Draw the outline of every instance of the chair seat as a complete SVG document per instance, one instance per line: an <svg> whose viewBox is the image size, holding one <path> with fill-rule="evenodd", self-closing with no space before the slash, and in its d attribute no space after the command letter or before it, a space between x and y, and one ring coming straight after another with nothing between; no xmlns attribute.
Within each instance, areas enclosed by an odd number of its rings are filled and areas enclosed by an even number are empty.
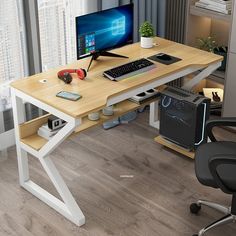
<svg viewBox="0 0 236 236"><path fill-rule="evenodd" d="M208 162L211 157L215 155L222 154L222 156L226 155L227 154L235 154L235 159L236 157L236 142L220 141L216 142L213 142L204 144L200 146L199 147L196 151L195 158L195 167L196 175L200 183L204 185L216 188L218 188L218 186L213 177L208 166ZM235 189L236 183L236 175L235 166L231 165L220 165L217 170L219 175L224 177L223 178L224 182L229 188L234 189Z"/></svg>

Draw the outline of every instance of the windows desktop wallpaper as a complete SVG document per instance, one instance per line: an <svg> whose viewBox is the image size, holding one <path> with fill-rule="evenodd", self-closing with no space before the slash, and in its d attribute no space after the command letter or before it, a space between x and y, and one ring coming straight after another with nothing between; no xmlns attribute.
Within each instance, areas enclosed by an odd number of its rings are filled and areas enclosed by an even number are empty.
<svg viewBox="0 0 236 236"><path fill-rule="evenodd" d="M79 56L89 54L92 52L97 51L105 50L124 45L124 44L133 42L133 5L131 4L103 11L82 16L76 18L77 45L77 51Z"/></svg>

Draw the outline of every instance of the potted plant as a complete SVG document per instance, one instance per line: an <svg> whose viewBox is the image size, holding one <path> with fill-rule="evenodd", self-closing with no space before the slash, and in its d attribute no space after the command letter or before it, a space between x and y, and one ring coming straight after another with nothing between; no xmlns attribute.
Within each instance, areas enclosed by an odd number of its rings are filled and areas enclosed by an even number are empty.
<svg viewBox="0 0 236 236"><path fill-rule="evenodd" d="M198 45L200 49L210 52L220 55L224 57L221 67L218 68L219 71L225 71L226 69L227 56L228 48L227 46L218 46L214 38L210 36L206 38L198 38Z"/></svg>
<svg viewBox="0 0 236 236"><path fill-rule="evenodd" d="M220 55L224 57L223 62L222 60L222 65L217 69L220 71L225 71L226 69L227 57L228 47L226 46L218 46L220 47L215 47L214 49L214 53Z"/></svg>
<svg viewBox="0 0 236 236"><path fill-rule="evenodd" d="M214 52L214 48L218 46L217 45L215 39L212 37L210 36L206 38L198 38L197 41L199 48L199 49L210 52Z"/></svg>
<svg viewBox="0 0 236 236"><path fill-rule="evenodd" d="M153 43L154 31L153 25L147 21L145 21L140 27L139 31L141 36L141 47L145 48L149 48L153 47Z"/></svg>

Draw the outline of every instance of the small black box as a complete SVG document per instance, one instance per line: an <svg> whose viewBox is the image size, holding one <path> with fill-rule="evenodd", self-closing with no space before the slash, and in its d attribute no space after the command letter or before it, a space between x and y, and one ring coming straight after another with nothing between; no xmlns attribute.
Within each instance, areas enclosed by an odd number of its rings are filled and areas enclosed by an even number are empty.
<svg viewBox="0 0 236 236"><path fill-rule="evenodd" d="M60 128L64 126L66 123L65 121L57 117L52 115L52 117L51 115L48 119L48 126L51 130L55 130Z"/></svg>

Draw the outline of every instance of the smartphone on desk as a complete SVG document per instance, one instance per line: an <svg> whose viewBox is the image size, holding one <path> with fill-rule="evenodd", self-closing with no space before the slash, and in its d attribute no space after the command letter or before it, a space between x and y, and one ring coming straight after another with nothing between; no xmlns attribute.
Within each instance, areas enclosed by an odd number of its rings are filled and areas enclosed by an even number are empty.
<svg viewBox="0 0 236 236"><path fill-rule="evenodd" d="M78 94L65 91L62 91L58 93L57 92L56 96L62 98L73 101L76 101L80 99L81 97L82 99L82 96Z"/></svg>

